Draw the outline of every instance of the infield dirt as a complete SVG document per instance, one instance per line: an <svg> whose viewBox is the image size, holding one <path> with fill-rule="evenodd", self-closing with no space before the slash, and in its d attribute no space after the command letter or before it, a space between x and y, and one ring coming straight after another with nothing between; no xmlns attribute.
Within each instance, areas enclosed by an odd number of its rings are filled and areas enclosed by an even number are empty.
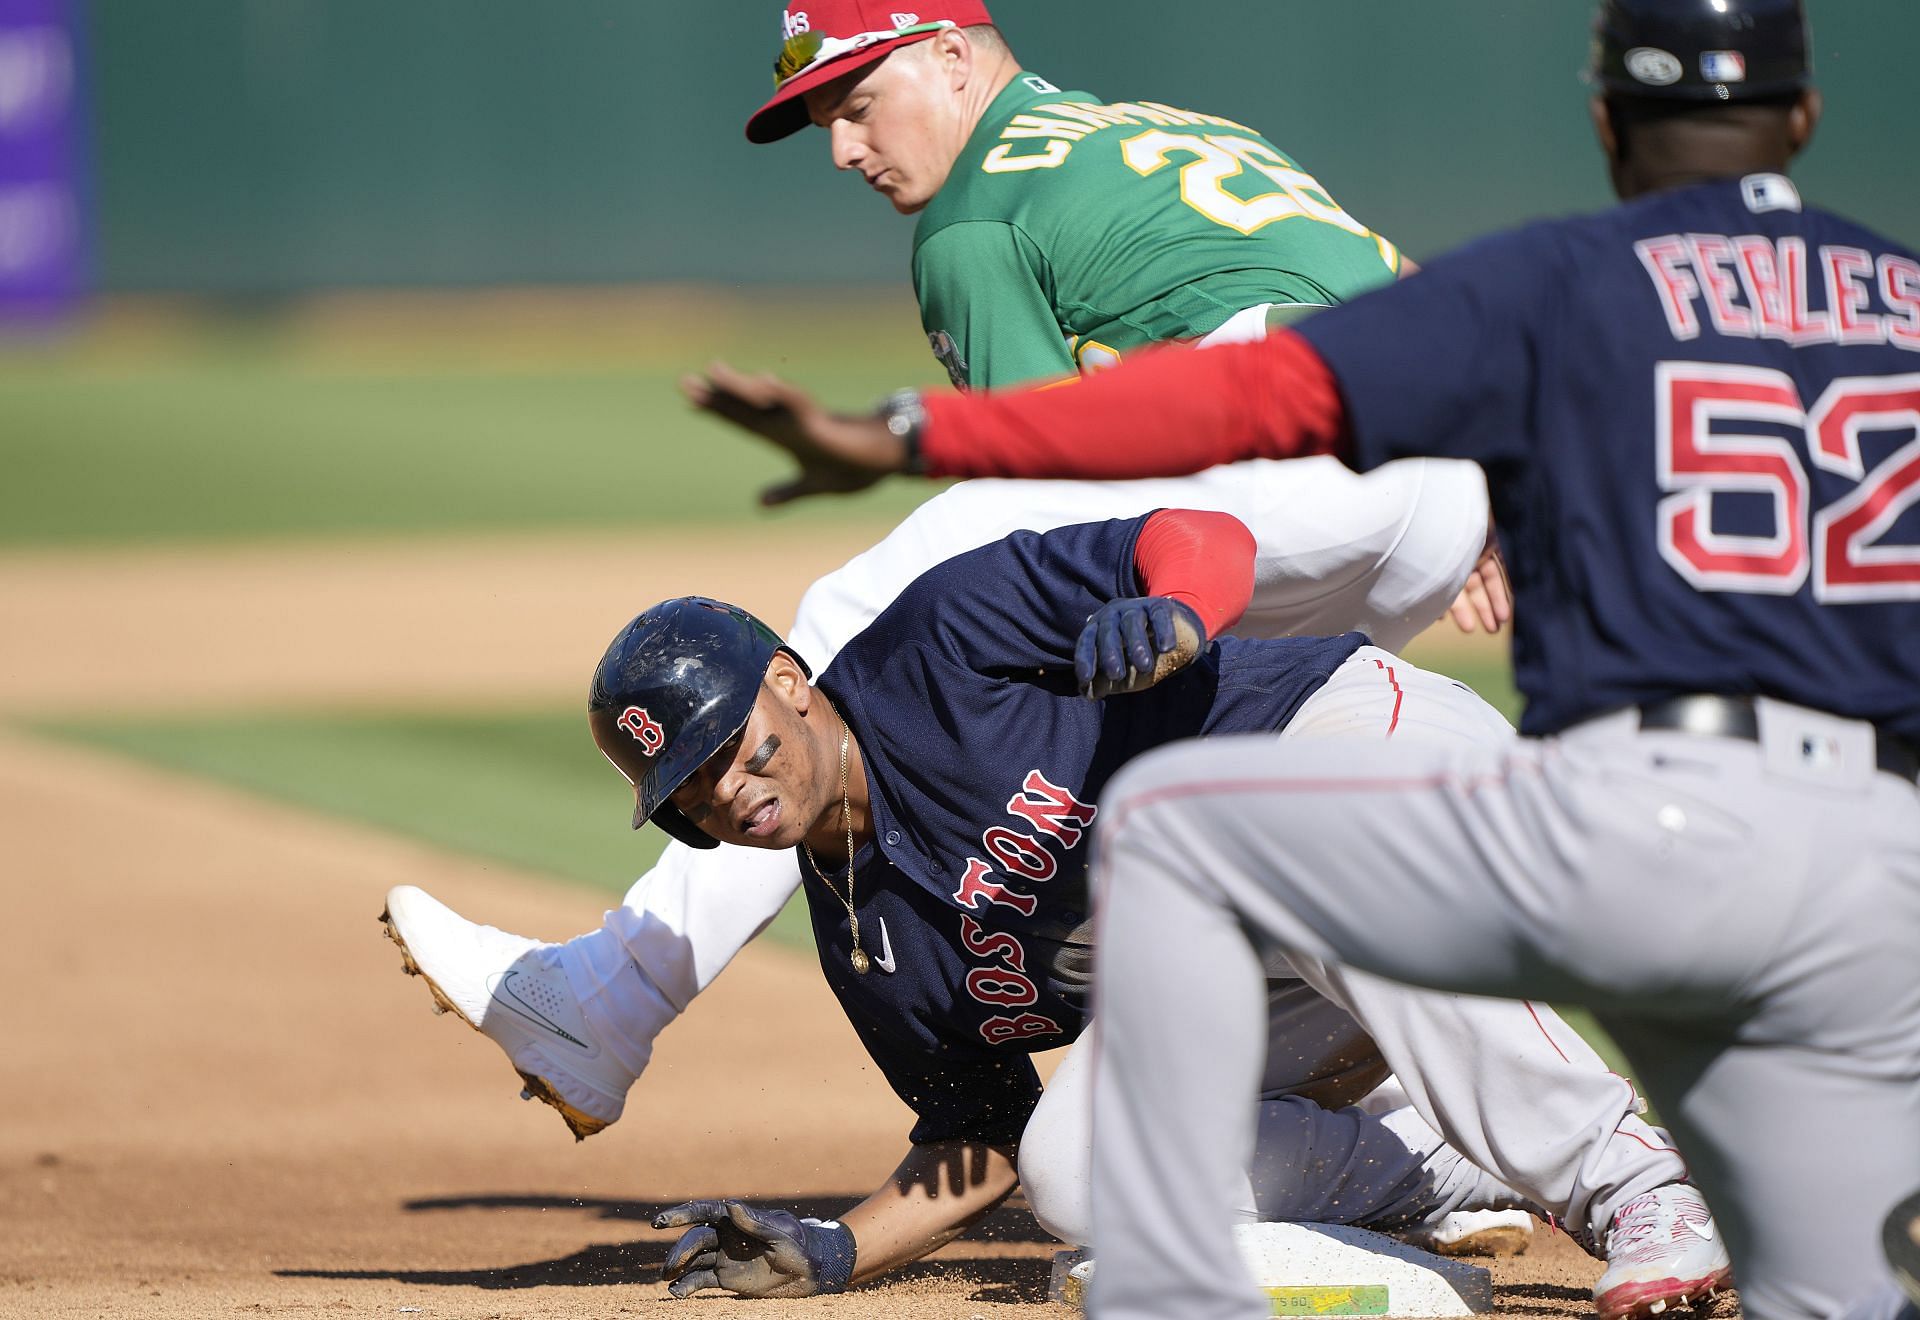
<svg viewBox="0 0 1920 1320"><path fill-rule="evenodd" d="M494 1047L430 1006L375 923L388 886L417 883L470 915L528 934L560 938L598 923L601 896L24 734L0 731L0 824L10 934L5 1082L9 1114L0 1138L0 1315L189 1317L297 1313L538 1318L635 1314L967 1317L1072 1314L1043 1301L1052 1244L1018 1205L894 1280L835 1298L792 1302L670 1301L656 1275L671 1235L647 1227L654 1209L691 1196L734 1194L836 1212L878 1183L903 1150L907 1115L866 1060L809 958L766 944L749 949L664 1037L620 1124L577 1146L548 1109L513 1102L518 1082ZM596 540L402 545L0 558L0 716L291 702L396 705L577 689L582 662L625 615L624 603L683 590L691 561L662 564L660 543ZM783 621L800 584L871 539L867 528L808 540L731 534L697 549L709 581ZM1597 1267L1560 1235L1541 1234L1529 1255L1496 1266L1500 1315L1584 1316ZM149 688L99 703L98 645L120 638L152 658ZM420 641L466 627L493 641L421 657ZM289 598L300 602L298 631L271 633ZM654 591L636 564L670 579Z"/></svg>

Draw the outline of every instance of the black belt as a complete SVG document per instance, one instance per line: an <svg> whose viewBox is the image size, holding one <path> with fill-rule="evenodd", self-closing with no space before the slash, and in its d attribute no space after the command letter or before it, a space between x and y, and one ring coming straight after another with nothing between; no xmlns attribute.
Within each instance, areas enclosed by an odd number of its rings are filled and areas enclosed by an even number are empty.
<svg viewBox="0 0 1920 1320"><path fill-rule="evenodd" d="M1760 733L1756 699L1752 697L1697 694L1671 698L1639 707L1641 730L1669 730L1758 742ZM1920 782L1920 750L1903 738L1875 727L1875 761L1878 768L1911 782Z"/></svg>

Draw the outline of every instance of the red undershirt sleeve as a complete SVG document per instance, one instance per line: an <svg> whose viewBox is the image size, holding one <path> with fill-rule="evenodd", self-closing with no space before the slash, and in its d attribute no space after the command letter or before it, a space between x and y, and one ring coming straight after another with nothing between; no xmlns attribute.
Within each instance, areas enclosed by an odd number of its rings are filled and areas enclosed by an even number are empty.
<svg viewBox="0 0 1920 1320"><path fill-rule="evenodd" d="M1143 595L1173 597L1192 607L1201 618L1209 638L1216 637L1241 619L1252 597L1257 546L1251 531L1235 517L1225 513L1165 508L1151 515L1137 538L1134 555L1135 570Z"/></svg>
<svg viewBox="0 0 1920 1320"><path fill-rule="evenodd" d="M1283 458L1346 453L1346 411L1336 383L1325 362L1300 335L1285 331L1262 341L1203 349L1173 345L1138 354L1119 366L1064 384L1022 391L927 396L921 454L930 476L1068 477L1118 479L1179 475L1251 457Z"/></svg>

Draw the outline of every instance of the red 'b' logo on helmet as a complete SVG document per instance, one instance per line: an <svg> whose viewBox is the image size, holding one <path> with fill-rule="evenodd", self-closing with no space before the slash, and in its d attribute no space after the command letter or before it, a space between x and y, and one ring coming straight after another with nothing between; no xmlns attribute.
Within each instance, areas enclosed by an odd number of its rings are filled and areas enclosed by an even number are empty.
<svg viewBox="0 0 1920 1320"><path fill-rule="evenodd" d="M639 743L644 754L651 756L657 754L664 745L664 733L660 725L642 707L630 706L622 712L617 722L620 727L626 731Z"/></svg>

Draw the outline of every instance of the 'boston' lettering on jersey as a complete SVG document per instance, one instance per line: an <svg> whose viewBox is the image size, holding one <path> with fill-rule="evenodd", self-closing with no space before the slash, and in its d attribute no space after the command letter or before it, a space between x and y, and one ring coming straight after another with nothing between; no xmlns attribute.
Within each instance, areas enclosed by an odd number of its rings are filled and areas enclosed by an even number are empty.
<svg viewBox="0 0 1920 1320"><path fill-rule="evenodd" d="M1021 791L1008 799L1007 812L1061 843L1064 851L1076 847L1097 814L1097 806L1079 802L1068 789L1055 785L1038 769L1027 772ZM1059 861L1037 838L997 824L982 832L982 845L1006 870L1035 881L1048 881L1057 873ZM992 868L978 857L968 859L965 878L952 897L964 906L976 906L978 896L1031 914L1031 900L986 880Z"/></svg>
<svg viewBox="0 0 1920 1320"><path fill-rule="evenodd" d="M1036 1002L1040 993L1026 971L1026 949L1017 936L1003 932L990 935L970 916L960 917L961 942L971 953L997 961L969 972L964 985L969 995L982 1004L1022 1008ZM1021 790L1008 799L1007 812L1060 843L1063 852L1075 849L1098 813L1095 805L1079 802L1069 790L1053 783L1037 768L1026 773ZM997 824L982 832L982 846L1010 871L1036 882L1048 882L1058 873L1059 861L1038 838ZM982 900L1006 906L1031 917L1039 901L989 879L993 870L979 857L970 857L953 900L964 907L977 907ZM998 1015L980 1024L980 1033L991 1045L1061 1033L1059 1022L1038 1013L1023 1013L1015 1017Z"/></svg>
<svg viewBox="0 0 1920 1320"><path fill-rule="evenodd" d="M1656 285L1672 336L1685 342L1701 336L1703 308L1715 332L1726 337L1775 339L1794 345L1835 344L1885 344L1920 352L1920 262L1894 252L1873 253L1850 245L1821 245L1811 253L1803 236L1666 234L1634 243L1634 250ZM1810 286L1818 280L1822 296L1816 306Z"/></svg>

